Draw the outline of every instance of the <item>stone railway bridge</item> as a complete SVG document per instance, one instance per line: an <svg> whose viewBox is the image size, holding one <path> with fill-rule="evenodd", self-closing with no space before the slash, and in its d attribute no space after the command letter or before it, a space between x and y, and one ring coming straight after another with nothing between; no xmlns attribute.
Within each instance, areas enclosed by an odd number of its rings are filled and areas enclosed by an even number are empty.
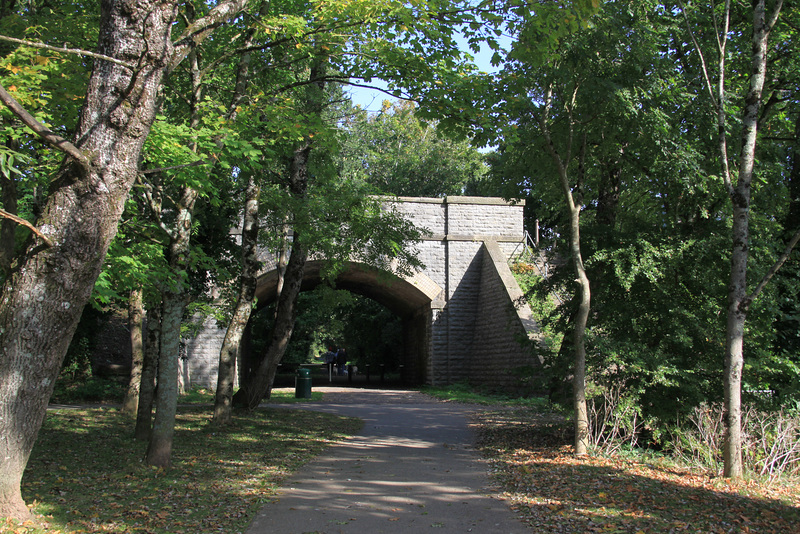
<svg viewBox="0 0 800 534"><path fill-rule="evenodd" d="M402 363L405 383L441 385L467 380L477 384L505 387L517 383L515 369L540 366L541 362L531 353L530 344L523 346L522 339L538 339L538 329L527 305L518 304L522 293L508 266L509 259L520 252L524 237L522 203L510 203L498 198L469 197L415 198L402 197L389 202L394 208L430 234L417 246L417 253L425 268L409 277L399 277L362 264L350 263L336 279L336 288L348 290L379 302L400 317L403 323L404 353ZM209 321L199 335L186 341L186 358L183 372L186 384L213 387L216 383L219 350L226 332ZM258 306L263 307L276 299L277 273L274 267L261 274L257 288ZM309 261L306 267L303 290L312 289L321 283L322 261Z"/></svg>

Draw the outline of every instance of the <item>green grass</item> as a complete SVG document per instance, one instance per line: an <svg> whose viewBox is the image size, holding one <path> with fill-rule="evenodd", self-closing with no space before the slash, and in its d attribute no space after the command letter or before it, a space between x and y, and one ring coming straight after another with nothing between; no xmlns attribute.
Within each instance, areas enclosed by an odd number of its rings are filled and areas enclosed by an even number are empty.
<svg viewBox="0 0 800 534"><path fill-rule="evenodd" d="M518 397L505 395L479 388L463 383L459 383L447 386L425 386L420 390L424 393L439 399L448 401L491 406L497 405L508 406L520 406L545 409L551 407L548 399L540 397Z"/></svg>
<svg viewBox="0 0 800 534"><path fill-rule="evenodd" d="M315 401L321 401L324 393L312 390L312 399L302 398L295 398L295 390L273 389L270 399L265 399L263 402L274 404L280 404L304 402ZM180 396L178 402L180 404L202 404L200 405L214 404L215 398L215 394L214 390L206 388L194 388L190 390L187 390L185 394Z"/></svg>
<svg viewBox="0 0 800 534"><path fill-rule="evenodd" d="M172 468L165 470L152 468L142 463L147 444L132 440L133 422L114 409L68 409L48 412L23 480L22 489L26 502L34 504L34 512L46 522L46 527L21 527L10 531L34 534L62 532L163 533L243 532L261 505L270 500L281 482L292 472L336 441L359 430L362 421L319 413L284 409L263 409L247 415L235 415L232 426L220 429L210 425L211 414L207 408L189 407L178 410Z"/></svg>
<svg viewBox="0 0 800 534"><path fill-rule="evenodd" d="M56 382L55 388L50 400L50 404L104 404L109 403L116 404L121 403L127 386L121 382L100 377L80 377L75 379L62 375Z"/></svg>

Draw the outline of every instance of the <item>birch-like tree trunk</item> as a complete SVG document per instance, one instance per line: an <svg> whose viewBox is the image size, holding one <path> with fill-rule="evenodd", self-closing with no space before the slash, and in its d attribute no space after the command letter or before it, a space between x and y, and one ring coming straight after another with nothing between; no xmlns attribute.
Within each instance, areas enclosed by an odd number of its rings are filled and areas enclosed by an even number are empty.
<svg viewBox="0 0 800 534"><path fill-rule="evenodd" d="M735 187L729 172L725 180L733 208L731 266L728 290L725 357L724 362L724 424L725 436L723 456L724 462L724 473L726 477L739 478L743 475L741 421L741 394L744 353L743 349L746 317L750 305L756 294L748 295L747 278L749 243L749 220L759 112L766 75L768 40L769 33L777 18L781 8L781 0L777 2L774 11L767 20L764 0L758 0L753 3L753 26L750 82L742 118L741 149L738 160L738 176ZM724 90L720 83L719 102L720 111L724 113ZM727 160L727 152L723 141L721 144L721 156Z"/></svg>
<svg viewBox="0 0 800 534"><path fill-rule="evenodd" d="M724 477L739 478L743 475L741 422L741 393L744 362L744 345L745 325L750 305L784 262L800 236L800 232L787 244L787 249L752 292L748 294L747 277L750 240L749 223L753 175L756 161L756 148L759 113L766 76L769 33L776 22L782 7L782 0L777 0L771 12L767 16L765 0L753 0L752 5L753 28L750 52L750 77L741 119L740 150L735 171L732 171L728 153L728 115L725 104L728 97L726 89L727 47L731 17L731 1L726 0L720 20L714 12L714 27L720 32L716 37L718 59L716 80L710 71L702 49L695 37L686 9L682 6L689 33L698 54L706 87L710 96L717 121L717 138L723 178L732 206L732 222L731 267L728 285L726 315L726 336L723 377L724 443L723 447Z"/></svg>
<svg viewBox="0 0 800 534"><path fill-rule="evenodd" d="M589 425L585 391L586 387L586 360L585 335L591 304L590 282L582 259L580 229L580 213L583 205L574 198L567 166L572 158L572 131L570 130L569 141L563 159L554 145L548 124L549 114L553 99L553 90L551 85L545 92L545 101L542 114L539 119L540 130L545 140L545 148L556 166L565 204L569 213L570 233L569 240L571 261L577 277L578 289L576 296L578 307L574 317L572 334L573 364L573 399L575 438L574 446L576 456L587 455L589 442ZM585 151L585 139L581 147L580 173L583 173L583 155ZM568 112L574 105L577 93L576 89L568 106ZM570 129L573 125L570 116Z"/></svg>
<svg viewBox="0 0 800 534"><path fill-rule="evenodd" d="M236 306L220 352L218 377L215 400L213 422L218 425L225 425L231 422L232 401L235 372L235 363L240 353L242 338L254 305L258 271L257 242L259 227L258 217L260 189L254 176L251 172L248 177L248 186L245 193L245 200L242 235L242 270L239 293Z"/></svg>

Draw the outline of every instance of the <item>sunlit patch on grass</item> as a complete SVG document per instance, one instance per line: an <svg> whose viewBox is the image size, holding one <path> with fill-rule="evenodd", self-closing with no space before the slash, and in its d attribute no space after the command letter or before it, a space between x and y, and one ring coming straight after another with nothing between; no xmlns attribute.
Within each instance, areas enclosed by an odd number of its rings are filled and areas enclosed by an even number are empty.
<svg viewBox="0 0 800 534"><path fill-rule="evenodd" d="M800 521L800 486L791 480L770 484L754 480L728 481L672 463L659 463L644 455L604 456L576 458L572 453L570 425L561 416L522 409L477 415L473 425L479 432L481 449L491 462L492 474L500 492L522 519L538 532L611 532L650 533L673 532L794 532Z"/></svg>
<svg viewBox="0 0 800 534"><path fill-rule="evenodd" d="M216 531L229 533L242 532L260 506L274 495L279 485L288 475L334 442L357 431L362 423L358 420L319 413L287 410L260 410L248 415L236 416L231 427L220 429L209 425L211 414L205 408L182 409L177 418L172 468L165 470L148 467L142 462L147 444L134 441L132 422L114 410L84 409L49 412L24 476L22 493L27 502L35 502L34 510L53 530L38 528L25 530L26 534L72 531L91 533L110 532L194 533Z"/></svg>

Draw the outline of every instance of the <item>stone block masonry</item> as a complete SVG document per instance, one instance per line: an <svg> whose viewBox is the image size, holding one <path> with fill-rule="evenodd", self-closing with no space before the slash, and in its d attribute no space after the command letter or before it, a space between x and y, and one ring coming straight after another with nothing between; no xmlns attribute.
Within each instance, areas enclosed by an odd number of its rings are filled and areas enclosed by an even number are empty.
<svg viewBox="0 0 800 534"><path fill-rule="evenodd" d="M386 198L386 208L395 210L426 231L426 236L413 247L426 268L409 278L399 278L389 285L378 277L366 288L370 268L356 264L340 275L336 286L369 296L396 312L404 320L406 368L415 374L406 378L412 383L447 384L462 381L504 387L519 383L511 371L524 367L536 367L540 362L520 341L536 338L536 329L526 305L518 306L522 294L507 265L508 258L524 239L523 204L496 198L470 197L420 198ZM210 321L200 335L186 342L188 383L210 387L215 385L218 354L225 333ZM258 306L265 306L276 276L268 269L260 278L258 294L263 296Z"/></svg>

